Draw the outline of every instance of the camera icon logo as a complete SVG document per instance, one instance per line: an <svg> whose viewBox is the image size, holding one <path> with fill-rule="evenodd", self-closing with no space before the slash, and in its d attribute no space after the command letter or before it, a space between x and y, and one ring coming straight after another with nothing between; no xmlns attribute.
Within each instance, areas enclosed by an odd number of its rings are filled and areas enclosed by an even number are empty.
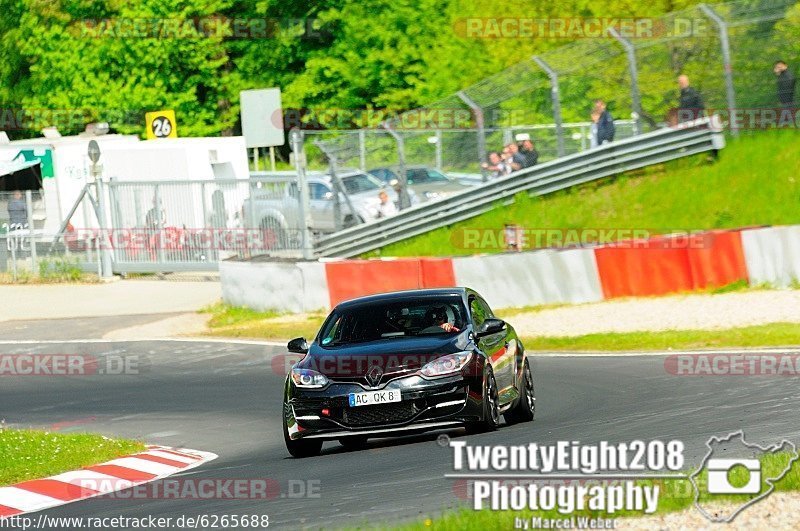
<svg viewBox="0 0 800 531"><path fill-rule="evenodd" d="M757 494L761 489L761 469L760 462L756 459L727 459L719 458L717 459L709 459L706 466L708 471L707 488L708 493L713 494ZM731 481L730 475L738 469L748 473L749 477L745 485L735 486Z"/></svg>
<svg viewBox="0 0 800 531"><path fill-rule="evenodd" d="M744 432L740 430L724 436L713 436L705 443L708 451L695 471L688 476L694 491L694 504L704 517L713 522L730 522L743 510L766 497L775 490L775 485L791 470L794 463L800 460L800 456L793 442L785 439L765 447L745 441ZM722 498L716 495L739 495L731 499ZM766 465L764 458L770 457Z"/></svg>

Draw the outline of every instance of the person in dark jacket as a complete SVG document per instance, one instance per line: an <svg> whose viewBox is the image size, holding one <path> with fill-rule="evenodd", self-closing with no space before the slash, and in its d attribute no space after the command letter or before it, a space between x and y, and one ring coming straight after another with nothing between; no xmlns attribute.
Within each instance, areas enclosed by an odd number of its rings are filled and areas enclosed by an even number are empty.
<svg viewBox="0 0 800 531"><path fill-rule="evenodd" d="M773 71L777 77L777 98L781 107L790 109L795 107L795 91L796 79L788 69L788 65L783 60L779 60L774 63Z"/></svg>
<svg viewBox="0 0 800 531"><path fill-rule="evenodd" d="M523 140L520 145L519 152L523 155L525 162L524 167L532 167L537 164L539 155L532 141L528 138Z"/></svg>
<svg viewBox="0 0 800 531"><path fill-rule="evenodd" d="M683 75L678 76L678 84L680 88L680 93L678 111L678 122L684 122L691 121L705 115L704 106L701 95L697 90L690 86L689 76Z"/></svg>
<svg viewBox="0 0 800 531"><path fill-rule="evenodd" d="M600 114L597 123L597 141L598 145L603 145L603 144L614 141L615 129L613 118L607 109L606 104L603 100L599 99L595 101L594 111Z"/></svg>
<svg viewBox="0 0 800 531"><path fill-rule="evenodd" d="M22 195L21 191L17 190L13 192L12 197L8 202L7 208L9 216L9 226L12 230L17 229L25 228L28 223L27 205L25 200Z"/></svg>

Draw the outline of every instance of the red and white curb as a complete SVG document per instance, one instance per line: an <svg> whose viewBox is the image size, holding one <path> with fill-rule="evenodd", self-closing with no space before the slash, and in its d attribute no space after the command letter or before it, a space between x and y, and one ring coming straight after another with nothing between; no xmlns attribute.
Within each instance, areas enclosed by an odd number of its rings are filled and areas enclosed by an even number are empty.
<svg viewBox="0 0 800 531"><path fill-rule="evenodd" d="M100 464L46 478L26 481L7 487L0 487L0 519L54 507L126 489L133 486L158 480L199 466L218 458L216 454L189 449L158 446L148 446L148 451L119 458Z"/></svg>

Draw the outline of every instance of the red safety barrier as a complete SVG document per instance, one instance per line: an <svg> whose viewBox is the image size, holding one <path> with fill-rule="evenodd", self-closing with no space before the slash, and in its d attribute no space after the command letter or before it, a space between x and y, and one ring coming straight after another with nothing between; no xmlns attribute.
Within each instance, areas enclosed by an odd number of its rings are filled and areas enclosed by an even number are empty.
<svg viewBox="0 0 800 531"><path fill-rule="evenodd" d="M694 281L694 289L703 289L723 286L728 284L749 279L744 254L740 231L717 231L707 232L702 235L704 245L688 249L691 270Z"/></svg>
<svg viewBox="0 0 800 531"><path fill-rule="evenodd" d="M331 308L343 301L365 295L408 289L455 286L455 277L450 259L401 259L397 260L360 260L329 262L325 264Z"/></svg>
<svg viewBox="0 0 800 531"><path fill-rule="evenodd" d="M595 254L604 298L659 295L722 286L739 280L748 279L739 232L716 231L676 237L658 237L636 242L627 242L595 248Z"/></svg>

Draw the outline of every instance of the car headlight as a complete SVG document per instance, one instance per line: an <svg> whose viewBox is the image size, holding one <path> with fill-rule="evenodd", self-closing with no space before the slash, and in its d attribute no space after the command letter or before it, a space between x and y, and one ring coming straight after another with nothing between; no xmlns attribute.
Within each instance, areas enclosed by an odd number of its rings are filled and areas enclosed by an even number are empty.
<svg viewBox="0 0 800 531"><path fill-rule="evenodd" d="M434 377L446 375L458 372L468 363L472 356L472 352L460 352L443 356L428 363L421 369L421 374L430 377Z"/></svg>
<svg viewBox="0 0 800 531"><path fill-rule="evenodd" d="M328 382L327 377L314 370L297 368L292 368L291 375L292 380L297 387L306 388L320 388L325 386Z"/></svg>

